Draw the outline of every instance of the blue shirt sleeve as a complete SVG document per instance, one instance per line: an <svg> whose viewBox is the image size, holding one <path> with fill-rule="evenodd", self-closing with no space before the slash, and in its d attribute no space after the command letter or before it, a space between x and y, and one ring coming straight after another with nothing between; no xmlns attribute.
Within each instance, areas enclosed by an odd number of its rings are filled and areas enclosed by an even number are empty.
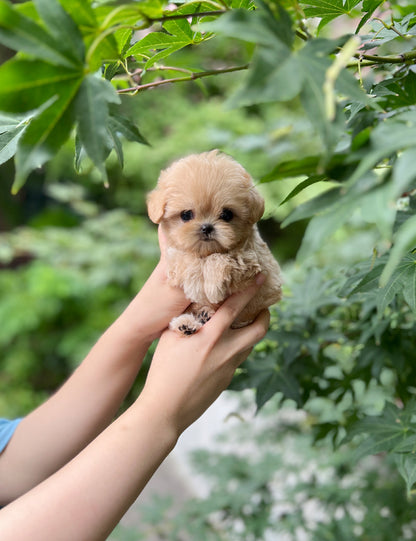
<svg viewBox="0 0 416 541"><path fill-rule="evenodd" d="M0 454L4 450L14 433L18 425L22 419L21 418L13 420L9 420L0 418Z"/></svg>

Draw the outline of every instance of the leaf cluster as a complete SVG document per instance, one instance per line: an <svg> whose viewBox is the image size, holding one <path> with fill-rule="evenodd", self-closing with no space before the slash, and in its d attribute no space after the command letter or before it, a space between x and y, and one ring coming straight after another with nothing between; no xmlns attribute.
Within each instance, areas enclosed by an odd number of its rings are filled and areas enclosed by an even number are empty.
<svg viewBox="0 0 416 541"><path fill-rule="evenodd" d="M0 164L15 155L16 174L13 186L14 194L23 186L30 172L52 158L70 136L74 126L76 130L75 151L75 166L79 170L84 154L92 161L106 182L106 171L104 162L113 149L122 165L123 157L121 138L143 144L148 144L133 122L122 113L122 100L109 80L121 69L130 80L134 79L134 64L128 65L131 56L146 57L145 70L158 60L179 49L202 40L191 31L191 24L184 16L198 11L201 5L182 6L175 14L180 19L165 20L165 10L162 2L126 3L118 7L90 2L49 1L41 0L15 5L5 0L0 3L0 43L17 51L16 55L0 67L2 86L0 90L1 109L4 113L0 120ZM130 47L134 32L145 30L158 20L164 21L164 31L150 33ZM163 49L150 60L145 52ZM214 9L211 2L201 7Z"/></svg>

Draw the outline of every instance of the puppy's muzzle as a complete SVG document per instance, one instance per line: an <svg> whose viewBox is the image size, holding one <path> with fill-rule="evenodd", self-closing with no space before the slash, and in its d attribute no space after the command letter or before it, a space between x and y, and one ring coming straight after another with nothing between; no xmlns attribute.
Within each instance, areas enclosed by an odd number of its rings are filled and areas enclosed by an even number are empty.
<svg viewBox="0 0 416 541"><path fill-rule="evenodd" d="M200 232L202 240L211 240L213 236L214 231L214 227L213 225L209 223L204 223L206 224L202 224L200 228Z"/></svg>

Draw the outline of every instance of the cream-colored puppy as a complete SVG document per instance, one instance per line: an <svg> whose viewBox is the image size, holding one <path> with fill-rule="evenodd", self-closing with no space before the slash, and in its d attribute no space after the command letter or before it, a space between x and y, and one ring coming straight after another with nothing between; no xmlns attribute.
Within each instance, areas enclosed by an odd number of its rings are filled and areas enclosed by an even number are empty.
<svg viewBox="0 0 416 541"><path fill-rule="evenodd" d="M161 224L167 240L167 263L168 281L174 286L180 286L191 303L185 314L173 319L170 324L171 328L185 335L193 334L206 323L219 306L229 295L246 287L260 271L267 276L257 295L247 306L234 323L234 329L251 323L261 310L277 302L281 297L281 278L280 267L259 235L256 223L264 213L264 200L256 190L250 176L241 165L231 158L216 151L196 155L191 155L176 162L161 173L157 186L148 196L148 215L154 223Z"/></svg>

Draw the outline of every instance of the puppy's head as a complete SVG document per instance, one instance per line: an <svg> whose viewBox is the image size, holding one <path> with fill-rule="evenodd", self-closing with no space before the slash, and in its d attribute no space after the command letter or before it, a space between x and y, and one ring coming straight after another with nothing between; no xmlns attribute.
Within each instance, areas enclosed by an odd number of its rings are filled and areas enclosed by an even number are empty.
<svg viewBox="0 0 416 541"><path fill-rule="evenodd" d="M202 257L215 253L223 253L242 245L250 233L254 224L259 220L264 211L264 200L255 189L250 176L241 165L231 158L216 151L195 155L191 155L176 162L161 173L157 186L148 196L148 214L153 223L162 223L169 245Z"/></svg>

